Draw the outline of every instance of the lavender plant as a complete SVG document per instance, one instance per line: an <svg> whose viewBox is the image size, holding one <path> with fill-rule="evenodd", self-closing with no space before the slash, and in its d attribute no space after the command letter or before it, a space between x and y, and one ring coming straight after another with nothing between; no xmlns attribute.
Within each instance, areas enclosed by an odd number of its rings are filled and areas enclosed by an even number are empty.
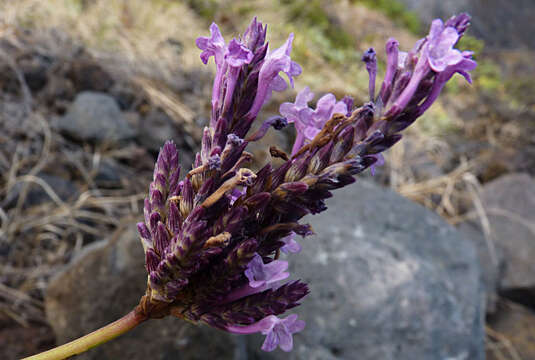
<svg viewBox="0 0 535 360"><path fill-rule="evenodd" d="M180 180L179 154L173 142L167 142L160 151L144 208L144 221L137 225L146 257L147 289L138 306L124 318L83 338L31 358L38 359L62 358L78 353L129 330L145 320L172 315L192 323L202 323L231 333L246 334L259 332L267 336L261 349L271 351L278 347L289 352L293 346L292 334L303 330L305 323L294 314L283 318L277 317L297 305L310 291L301 280L281 282L289 277L288 262L279 259L280 252L298 253L302 246L294 239L298 235L305 237L313 233L311 226L299 222L306 214L316 214L326 210L325 200L333 195L331 191L353 183L355 174L384 163L381 153L401 139L401 133L431 106L448 80L457 72L471 82L469 72L477 66L470 53L453 48L468 27L470 18L466 13L445 21L433 20L429 34L407 52L400 51L396 39L389 39L386 45L387 67L380 89L376 94L377 64L375 50L369 49L362 58L369 73L369 102L355 109L351 96L337 101L333 94L323 95L313 110L307 104L315 97L308 87L300 91L294 103L283 103L280 108L281 115L267 120L254 133L249 130L273 91L284 91L288 85L280 73L285 73L291 86L302 68L290 58L293 33L279 49L269 50L266 40L266 27L255 18L241 37L225 42L216 24L210 25L210 36L196 39L204 64L213 56L216 67L211 103L211 123L204 129L201 148L190 171ZM271 155L283 159L283 164L275 168L269 163L256 173L245 167L253 156L245 151L247 144L262 138L271 127L278 130L292 122L297 132L291 155L272 146Z"/></svg>

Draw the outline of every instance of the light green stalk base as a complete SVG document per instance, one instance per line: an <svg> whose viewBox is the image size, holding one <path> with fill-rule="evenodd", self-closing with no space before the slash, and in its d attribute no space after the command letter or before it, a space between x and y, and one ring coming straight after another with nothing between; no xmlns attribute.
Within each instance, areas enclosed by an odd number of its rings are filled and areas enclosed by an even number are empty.
<svg viewBox="0 0 535 360"><path fill-rule="evenodd" d="M60 346L33 356L28 357L21 360L55 360L64 359L74 355L79 354L108 341L125 333L132 329L147 319L145 315L141 314L134 309L129 313L120 319L82 337Z"/></svg>

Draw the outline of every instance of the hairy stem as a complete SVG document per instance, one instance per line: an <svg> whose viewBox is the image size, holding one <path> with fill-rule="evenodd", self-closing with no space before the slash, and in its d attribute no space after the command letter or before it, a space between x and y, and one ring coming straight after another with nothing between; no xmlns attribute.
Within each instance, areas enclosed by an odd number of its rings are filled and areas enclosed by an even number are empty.
<svg viewBox="0 0 535 360"><path fill-rule="evenodd" d="M129 331L148 319L148 317L140 312L136 308L118 320L73 341L33 356L28 357L22 360L55 360L64 359L74 355L82 353L92 348L104 343Z"/></svg>

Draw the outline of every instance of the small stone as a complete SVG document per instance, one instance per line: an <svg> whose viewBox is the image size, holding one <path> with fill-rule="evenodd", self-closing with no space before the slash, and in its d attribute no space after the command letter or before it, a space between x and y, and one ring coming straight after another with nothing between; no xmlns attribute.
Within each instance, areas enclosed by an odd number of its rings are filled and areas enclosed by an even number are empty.
<svg viewBox="0 0 535 360"><path fill-rule="evenodd" d="M126 178L133 175L129 169L123 166L116 161L110 158L104 158L100 161L97 172L94 179L96 185L101 188L116 188L121 187L123 178Z"/></svg>
<svg viewBox="0 0 535 360"><path fill-rule="evenodd" d="M108 72L105 71L98 63L91 60L83 59L73 61L68 76L73 82L75 87L78 92L85 91L108 91L114 83L114 81Z"/></svg>
<svg viewBox="0 0 535 360"><path fill-rule="evenodd" d="M485 185L481 195L481 199L490 223L490 234L499 248L503 249L505 263L503 277L500 282L500 289L505 290L520 288L535 287L535 180L527 174L518 173L503 176Z"/></svg>
<svg viewBox="0 0 535 360"><path fill-rule="evenodd" d="M104 142L113 143L134 137L136 133L135 131L122 114L115 100L107 94L94 92L82 92L77 95L74 101L69 108L66 115L58 119L56 125L59 130L64 133L73 138L85 141Z"/></svg>
<svg viewBox="0 0 535 360"><path fill-rule="evenodd" d="M158 152L159 150L167 140L177 138L177 132L173 124L172 120L167 114L160 110L153 107L150 112L140 121L139 141L142 146L153 152Z"/></svg>
<svg viewBox="0 0 535 360"><path fill-rule="evenodd" d="M499 283L504 269L504 260L502 248L498 246L492 236L486 237L481 229L480 225L472 221L465 221L457 226L458 230L468 239L471 240L476 247L482 272L481 276L485 287L486 297L486 311L490 314L495 312L498 298Z"/></svg>

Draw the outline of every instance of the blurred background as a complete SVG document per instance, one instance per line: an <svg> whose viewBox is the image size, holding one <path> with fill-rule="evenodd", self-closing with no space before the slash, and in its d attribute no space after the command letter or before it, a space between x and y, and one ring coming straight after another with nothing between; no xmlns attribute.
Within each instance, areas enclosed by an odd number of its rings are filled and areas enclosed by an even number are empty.
<svg viewBox="0 0 535 360"><path fill-rule="evenodd" d="M390 189L436 213L476 246L485 300L485 348L488 359L535 359L535 180L535 22L535 2L528 0L501 1L497 0L295 0L180 0L0 0L0 359L13 359L49 348L71 336L67 328L77 327L81 314L62 315L61 309L74 309L84 301L68 300L74 291L84 294L81 283L90 286L91 279L108 276L90 268L76 269L76 260L95 250L104 240L113 245L127 232L139 248L132 224L140 217L155 158L164 141L172 138L180 149L182 168L189 169L210 111L210 92L214 68L201 64L195 38L208 35L208 26L215 20L227 41L243 31L254 15L267 25L271 48L280 46L289 32L296 33L292 56L304 69L293 90L276 94L263 112L263 118L277 113L281 101L293 101L296 91L308 85L319 96L330 91L339 98L350 93L359 105L367 100L368 75L359 57L369 46L377 49L380 73L385 69L384 43L391 35L399 39L401 49L410 49L416 40L426 34L431 20L467 10L473 17L473 25L457 47L474 51L478 64L471 87L457 76L448 85L437 103L406 134L404 140L386 153L386 164L367 180ZM281 132L269 132L265 139L251 147L257 168L269 160L268 145L275 144L290 151L294 132L290 127ZM52 280L65 275L65 270L77 273L72 282ZM92 316L89 305L76 310ZM333 358L353 358L331 351ZM183 358L204 358L191 353Z"/></svg>

